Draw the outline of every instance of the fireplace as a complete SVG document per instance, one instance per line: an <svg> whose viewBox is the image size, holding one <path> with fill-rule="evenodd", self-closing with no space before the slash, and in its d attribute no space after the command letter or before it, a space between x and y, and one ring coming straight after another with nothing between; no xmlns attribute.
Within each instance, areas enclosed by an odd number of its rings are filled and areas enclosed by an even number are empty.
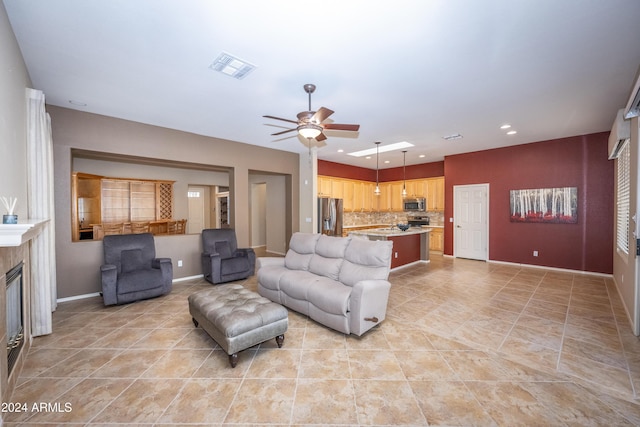
<svg viewBox="0 0 640 427"><path fill-rule="evenodd" d="M8 365L8 372L10 375L16 362L24 343L23 295L23 262L21 262L6 273L6 307L7 343Z"/></svg>

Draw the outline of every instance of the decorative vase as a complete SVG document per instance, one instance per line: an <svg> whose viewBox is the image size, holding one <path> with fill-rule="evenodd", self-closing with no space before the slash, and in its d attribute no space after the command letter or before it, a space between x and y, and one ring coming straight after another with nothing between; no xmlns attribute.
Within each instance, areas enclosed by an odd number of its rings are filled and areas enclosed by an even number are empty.
<svg viewBox="0 0 640 427"><path fill-rule="evenodd" d="M18 215L9 215L5 214L4 216L3 214L3 224L17 224L18 222Z"/></svg>

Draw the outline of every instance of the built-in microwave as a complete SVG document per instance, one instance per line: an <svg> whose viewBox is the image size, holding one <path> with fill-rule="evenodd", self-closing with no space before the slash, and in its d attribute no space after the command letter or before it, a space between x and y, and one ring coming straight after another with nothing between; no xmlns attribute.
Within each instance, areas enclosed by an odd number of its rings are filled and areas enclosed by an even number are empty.
<svg viewBox="0 0 640 427"><path fill-rule="evenodd" d="M403 210L406 212L422 212L426 210L426 199L422 197L418 197L416 198L409 198L403 199Z"/></svg>

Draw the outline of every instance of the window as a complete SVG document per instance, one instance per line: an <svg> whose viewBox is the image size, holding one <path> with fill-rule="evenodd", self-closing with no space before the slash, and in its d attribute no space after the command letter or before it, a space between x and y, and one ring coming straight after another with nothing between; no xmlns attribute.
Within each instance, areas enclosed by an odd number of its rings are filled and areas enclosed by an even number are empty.
<svg viewBox="0 0 640 427"><path fill-rule="evenodd" d="M620 151L617 160L617 216L616 220L617 240L617 248L627 254L629 253L629 215L630 171L630 146L629 139L623 143L623 147Z"/></svg>

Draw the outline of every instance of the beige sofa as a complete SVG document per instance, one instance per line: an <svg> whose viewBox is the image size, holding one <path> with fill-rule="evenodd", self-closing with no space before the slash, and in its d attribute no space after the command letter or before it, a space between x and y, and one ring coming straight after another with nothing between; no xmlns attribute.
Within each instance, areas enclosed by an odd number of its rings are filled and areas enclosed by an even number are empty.
<svg viewBox="0 0 640 427"><path fill-rule="evenodd" d="M288 252L284 258L260 257L257 261L258 294L303 314L324 325L346 334L361 335L384 320L390 288L388 279L393 241L371 241L356 237L332 237L324 235L308 233L295 233L291 239Z"/></svg>

